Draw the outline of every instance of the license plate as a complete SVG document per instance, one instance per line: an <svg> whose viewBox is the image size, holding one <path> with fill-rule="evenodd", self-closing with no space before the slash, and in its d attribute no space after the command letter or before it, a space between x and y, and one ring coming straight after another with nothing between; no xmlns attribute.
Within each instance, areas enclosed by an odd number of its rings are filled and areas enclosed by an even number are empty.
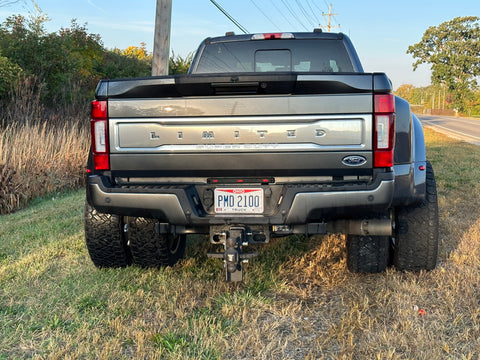
<svg viewBox="0 0 480 360"><path fill-rule="evenodd" d="M264 207L264 203L263 188L216 188L214 193L215 199L215 212L221 214L223 213L228 214L258 214L263 213Z"/></svg>

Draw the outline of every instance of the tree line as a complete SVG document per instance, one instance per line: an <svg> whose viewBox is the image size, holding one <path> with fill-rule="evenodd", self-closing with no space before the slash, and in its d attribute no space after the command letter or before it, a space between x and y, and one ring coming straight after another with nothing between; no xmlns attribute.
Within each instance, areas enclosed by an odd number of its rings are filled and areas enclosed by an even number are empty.
<svg viewBox="0 0 480 360"><path fill-rule="evenodd" d="M41 103L48 108L71 107L85 106L93 97L96 85L100 79L151 76L151 56L148 52L144 43L139 46L131 46L123 50L105 48L99 35L89 33L85 25L78 24L77 20L72 20L70 26L52 33L46 32L45 25L49 17L40 12L28 17L17 15L9 16L0 26L0 101L2 106L6 106L15 95L15 87L26 81L33 86L40 97ZM170 74L185 73L188 69L192 56L183 57L174 55L170 58Z"/></svg>
<svg viewBox="0 0 480 360"><path fill-rule="evenodd" d="M14 88L23 82L33 87L42 105L52 109L76 108L80 106L85 106L92 97L99 79L150 76L152 59L144 43L122 50L105 48L99 35L89 33L85 25L78 24L76 20L72 20L70 27L61 29L51 34L44 29L49 17L37 8L38 12L27 17L20 15L13 15L0 24L0 106L8 105L17 94ZM407 51L416 60L413 64L414 70L422 63L430 64L432 72L432 85L425 88L416 88L407 84L401 86L396 92L400 96L404 97L413 104L429 108L455 109L459 112L470 115L480 115L480 94L477 81L480 75L480 18L472 16L458 17L427 29L418 43L410 46ZM169 63L169 74L187 73L192 57L192 53L185 58L173 54Z"/></svg>

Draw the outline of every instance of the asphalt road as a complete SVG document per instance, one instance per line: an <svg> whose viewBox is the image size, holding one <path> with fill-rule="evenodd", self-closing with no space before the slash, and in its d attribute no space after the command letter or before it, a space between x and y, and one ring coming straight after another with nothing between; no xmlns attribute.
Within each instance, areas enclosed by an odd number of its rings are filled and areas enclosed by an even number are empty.
<svg viewBox="0 0 480 360"><path fill-rule="evenodd" d="M424 127L431 127L437 131L452 137L478 145L480 145L480 120L476 119L444 116L437 116L417 115Z"/></svg>

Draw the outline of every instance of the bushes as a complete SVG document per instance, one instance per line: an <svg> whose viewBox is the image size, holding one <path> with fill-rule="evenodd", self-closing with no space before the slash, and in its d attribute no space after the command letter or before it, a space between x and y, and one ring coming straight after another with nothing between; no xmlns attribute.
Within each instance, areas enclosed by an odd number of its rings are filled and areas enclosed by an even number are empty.
<svg viewBox="0 0 480 360"><path fill-rule="evenodd" d="M9 59L5 57L0 56L0 98L7 95L11 88L11 84L15 82L22 74L22 69L17 64L13 62Z"/></svg>
<svg viewBox="0 0 480 360"><path fill-rule="evenodd" d="M0 89L11 81L12 75L23 71L24 75L36 77L42 88L41 94L42 102L49 107L57 107L60 100L66 106L76 102L85 102L92 98L97 83L102 78L145 76L151 73L151 65L146 56L144 48L131 47L129 51L124 53L112 51L105 49L99 35L88 33L87 29L73 20L69 28L63 28L54 33L49 33L44 29L48 17L40 12L36 16L28 19L20 15L10 16L0 27L0 46L1 54L5 59L0 58L0 65L8 64L7 73L0 72Z"/></svg>
<svg viewBox="0 0 480 360"><path fill-rule="evenodd" d="M140 77L146 77L151 75L151 58L141 60L131 55L125 55L115 49L115 50L106 52L104 59L103 70L106 75L105 78L117 78Z"/></svg>
<svg viewBox="0 0 480 360"><path fill-rule="evenodd" d="M176 55L172 50L172 55L169 59L169 74L183 74L187 73L191 63L193 59L193 53L188 54L186 57L182 57L178 55Z"/></svg>
<svg viewBox="0 0 480 360"><path fill-rule="evenodd" d="M4 101L10 85L19 75L36 78L36 82L43 105L51 108L66 107L71 106L75 107L92 99L96 85L101 78L108 78L141 77L150 75L152 55L147 52L145 43L122 50L117 49L109 50L105 48L99 35L88 33L85 25L80 25L73 19L69 28L63 28L53 33L48 33L45 29L45 23L50 19L37 8L37 13L27 18L21 15L15 15L7 18L0 26L0 96ZM193 56L191 53L186 58L173 54L169 61L170 69L170 74L186 73Z"/></svg>

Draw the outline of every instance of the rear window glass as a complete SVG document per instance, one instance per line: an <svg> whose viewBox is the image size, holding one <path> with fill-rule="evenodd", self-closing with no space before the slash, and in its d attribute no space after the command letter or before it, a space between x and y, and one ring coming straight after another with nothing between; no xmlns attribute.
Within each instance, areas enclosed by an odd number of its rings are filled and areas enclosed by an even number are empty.
<svg viewBox="0 0 480 360"><path fill-rule="evenodd" d="M263 40L210 44L205 47L195 73L279 72L285 71L292 72L316 72L331 73L354 72L353 67L343 42L338 40L295 39L297 40Z"/></svg>

